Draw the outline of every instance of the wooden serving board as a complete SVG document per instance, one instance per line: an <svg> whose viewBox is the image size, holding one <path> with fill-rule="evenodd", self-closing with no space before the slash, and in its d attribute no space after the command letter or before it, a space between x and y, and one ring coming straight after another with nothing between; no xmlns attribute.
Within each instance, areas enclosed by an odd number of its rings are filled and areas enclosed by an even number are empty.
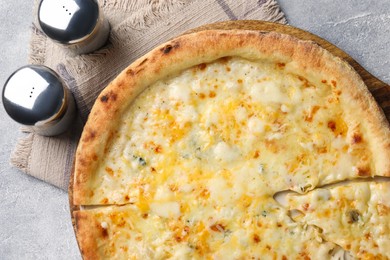
<svg viewBox="0 0 390 260"><path fill-rule="evenodd" d="M191 30L184 33L185 34L191 33L199 31L216 29L221 30L230 30L234 29L247 30L253 30L266 32L270 32L272 31L280 33L292 35L299 39L313 41L336 56L348 62L358 73L360 75L377 102L384 111L388 121L390 121L390 86L376 78L366 70L350 56L339 48L318 36L292 26L269 22L250 20L244 21L228 21L205 25ZM75 221L73 217L73 211L81 209L79 208L81 207L73 205L73 194L74 168L72 168L70 179L68 192L71 216L74 229L75 231L76 229Z"/></svg>

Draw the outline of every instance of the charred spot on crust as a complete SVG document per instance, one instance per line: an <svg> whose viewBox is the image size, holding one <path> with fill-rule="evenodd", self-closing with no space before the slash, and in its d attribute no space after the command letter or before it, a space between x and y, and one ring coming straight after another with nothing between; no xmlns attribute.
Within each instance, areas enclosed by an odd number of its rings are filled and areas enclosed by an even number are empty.
<svg viewBox="0 0 390 260"><path fill-rule="evenodd" d="M104 103L106 103L111 99L113 101L115 101L117 98L117 94L111 91L106 94L102 96L101 95L100 101Z"/></svg>
<svg viewBox="0 0 390 260"><path fill-rule="evenodd" d="M143 63L147 61L147 59L145 59L145 60L141 62L142 63L138 65L136 69L138 70L128 69L126 70L126 74L132 76L133 76L139 73L144 70L144 67L142 67ZM121 87L124 84L120 84Z"/></svg>
<svg viewBox="0 0 390 260"><path fill-rule="evenodd" d="M148 58L146 58L137 66L141 66L148 61Z"/></svg>
<svg viewBox="0 0 390 260"><path fill-rule="evenodd" d="M172 50L173 46L171 45L167 45L160 50L165 54L167 54Z"/></svg>
<svg viewBox="0 0 390 260"><path fill-rule="evenodd" d="M174 49L175 49L179 47L181 45L177 42L173 43L175 44L169 44L160 49L160 51L161 51L165 54L167 54L171 52L173 48Z"/></svg>
<svg viewBox="0 0 390 260"><path fill-rule="evenodd" d="M87 142L91 141L96 138L96 131L94 130L88 130L87 129L86 134L84 138L84 141Z"/></svg>
<svg viewBox="0 0 390 260"><path fill-rule="evenodd" d="M230 56L225 56L220 58L219 57L219 61L224 64L225 64L233 58Z"/></svg>
<svg viewBox="0 0 390 260"><path fill-rule="evenodd" d="M117 98L117 94L112 92L110 92L110 97L114 102Z"/></svg>
<svg viewBox="0 0 390 260"><path fill-rule="evenodd" d="M100 100L103 102L107 102L108 101L108 97L106 96L102 96Z"/></svg>
<svg viewBox="0 0 390 260"><path fill-rule="evenodd" d="M203 71L204 70L206 69L207 65L206 63L202 63L198 65L199 70Z"/></svg>
<svg viewBox="0 0 390 260"><path fill-rule="evenodd" d="M146 68L143 67L141 68L134 73L137 74L141 72Z"/></svg>
<svg viewBox="0 0 390 260"><path fill-rule="evenodd" d="M83 214L77 214L75 217L75 224L77 229L80 230L81 227L83 222L80 220L84 220L87 219L87 216Z"/></svg>
<svg viewBox="0 0 390 260"><path fill-rule="evenodd" d="M121 81L118 82L117 85L119 88L123 88L124 87L124 83L122 79ZM116 98L116 97L115 96L115 98Z"/></svg>
<svg viewBox="0 0 390 260"><path fill-rule="evenodd" d="M269 34L269 32L265 31L259 31L258 34L259 36L263 36Z"/></svg>
<svg viewBox="0 0 390 260"><path fill-rule="evenodd" d="M127 71L126 69L126 74L129 75L135 75L135 73L132 69L128 69Z"/></svg>
<svg viewBox="0 0 390 260"><path fill-rule="evenodd" d="M276 62L277 67L281 69L285 68L286 64L282 62L278 62L277 64Z"/></svg>
<svg viewBox="0 0 390 260"><path fill-rule="evenodd" d="M85 159L81 157L80 159L79 157L78 163L83 166L87 165L87 163ZM79 183L79 179L77 177L76 181L77 185Z"/></svg>

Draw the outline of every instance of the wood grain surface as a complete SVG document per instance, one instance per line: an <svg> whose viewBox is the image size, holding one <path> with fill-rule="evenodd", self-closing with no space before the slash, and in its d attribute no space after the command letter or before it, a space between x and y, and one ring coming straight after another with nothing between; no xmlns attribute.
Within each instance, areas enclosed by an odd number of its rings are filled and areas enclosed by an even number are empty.
<svg viewBox="0 0 390 260"><path fill-rule="evenodd" d="M309 40L314 42L329 51L334 55L346 61L358 72L378 103L385 113L388 121L390 121L390 86L376 78L366 70L350 56L339 48L318 36L292 26L268 22L251 20L249 21L228 21L205 25L191 30L185 33L186 34L199 31L216 29L223 30L241 29L242 30L254 30L268 32L272 31L291 35L303 40ZM76 225L73 216L73 211L81 209L78 205L73 205L73 190L74 168L73 166L70 177L68 193L71 217L74 229L76 232Z"/></svg>

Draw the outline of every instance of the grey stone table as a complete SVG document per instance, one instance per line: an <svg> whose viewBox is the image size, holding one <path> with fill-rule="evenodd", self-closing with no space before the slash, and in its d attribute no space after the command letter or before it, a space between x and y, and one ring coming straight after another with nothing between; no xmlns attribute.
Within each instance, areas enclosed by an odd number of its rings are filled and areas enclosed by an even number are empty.
<svg viewBox="0 0 390 260"><path fill-rule="evenodd" d="M67 193L26 175L19 171L9 166L8 159L19 135L18 130L18 125L9 119L1 104L0 109L0 247L0 259L80 259L70 220ZM278 0L282 8L291 24L316 34L328 40L347 52L369 71L383 81L390 84L390 0ZM7 1L1 0L0 5L0 41L0 85L3 85L9 74L27 62L27 49L29 38L29 30L32 20L32 1L20 0Z"/></svg>

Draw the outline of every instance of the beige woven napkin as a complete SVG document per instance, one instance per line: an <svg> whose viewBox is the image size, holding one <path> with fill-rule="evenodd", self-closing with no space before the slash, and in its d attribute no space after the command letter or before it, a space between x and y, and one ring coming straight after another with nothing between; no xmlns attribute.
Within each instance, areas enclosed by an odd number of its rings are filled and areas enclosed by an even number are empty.
<svg viewBox="0 0 390 260"><path fill-rule="evenodd" d="M102 89L122 70L137 58L146 53L154 47L190 29L206 24L220 21L248 19L273 21L282 23L286 23L285 17L275 0L166 0L103 0L99 3L110 22L112 28L108 44L101 49L91 54L76 56L70 54L44 36L34 22L32 29L32 33L29 62L35 64L43 64L56 70L65 80L75 97L78 108L79 116L70 130L61 136L53 137L43 137L32 133L28 133L20 139L11 156L11 164L30 175L63 189L67 189L75 151L80 134L94 101ZM35 0L36 7L39 1Z"/></svg>

